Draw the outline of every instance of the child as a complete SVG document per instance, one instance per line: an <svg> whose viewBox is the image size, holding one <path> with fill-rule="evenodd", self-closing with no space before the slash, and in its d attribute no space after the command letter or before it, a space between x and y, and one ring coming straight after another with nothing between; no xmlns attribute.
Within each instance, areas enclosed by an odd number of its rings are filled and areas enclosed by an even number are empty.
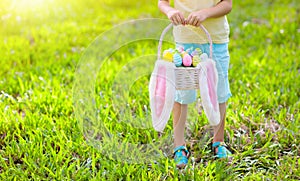
<svg viewBox="0 0 300 181"><path fill-rule="evenodd" d="M174 25L173 32L176 46L181 46L185 49L192 48L199 48L205 53L209 54L209 44L206 35L199 27L201 23L207 29L211 36L213 43L213 58L216 62L216 66L218 71L218 85L217 90L220 114L221 119L219 125L214 127L213 147L217 158L226 158L231 154L227 149L224 143L224 132L226 109L226 103L231 94L228 79L229 55L228 49L229 35L229 27L226 16L232 9L232 0L174 0L175 9L170 6L169 0L159 0L158 5L159 9L171 20ZM184 134L185 124L187 117L187 104L194 102L196 99L196 90L176 90L175 102L173 109L174 148L174 159L177 167L181 168L185 167L188 161L189 153L185 145Z"/></svg>

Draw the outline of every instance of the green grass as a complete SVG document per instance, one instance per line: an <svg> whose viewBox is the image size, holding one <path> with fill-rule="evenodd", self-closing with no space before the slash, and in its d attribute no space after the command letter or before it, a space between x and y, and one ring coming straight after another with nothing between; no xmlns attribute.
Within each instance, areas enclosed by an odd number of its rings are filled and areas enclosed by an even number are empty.
<svg viewBox="0 0 300 181"><path fill-rule="evenodd" d="M76 67L82 55L92 41L103 32L120 23L139 18L166 18L158 11L156 3L143 0L137 2L109 0L110 1L84 0L71 1L45 0L43 5L37 0L29 7L24 7L24 0L15 1L3 0L0 4L0 130L0 180L114 180L118 179L125 180L300 180L300 164L300 50L300 9L296 0L282 1L234 1L233 11L228 16L231 27L231 35L230 50L231 60L229 76L233 95L228 104L226 131L226 141L236 151L232 165L213 160L209 147L210 135L205 115L198 116L196 109L191 109L187 129L187 141L193 157L187 169L182 171L176 169L169 152L167 157L161 159L150 165L132 164L115 160L88 144L79 127L75 115L73 101L73 89ZM137 143L150 143L153 138L159 139L154 130L137 129L117 121L115 106L111 101L112 94L110 90L117 71L134 58L147 54L155 54L157 42L149 41L132 42L115 53L102 66L110 68L97 74L96 89L96 105L100 111L99 115L111 133L121 135L121 139ZM147 88L149 76L140 78L132 87L128 99L131 110L140 117L144 117L144 105L149 108L148 92ZM167 133L171 131L171 120L166 129ZM167 149L173 149L171 143Z"/></svg>

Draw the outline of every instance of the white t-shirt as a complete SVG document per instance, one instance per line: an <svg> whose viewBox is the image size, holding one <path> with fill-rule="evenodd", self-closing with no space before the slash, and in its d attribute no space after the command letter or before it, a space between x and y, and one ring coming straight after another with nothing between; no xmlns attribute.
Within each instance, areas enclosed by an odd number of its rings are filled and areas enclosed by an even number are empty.
<svg viewBox="0 0 300 181"><path fill-rule="evenodd" d="M225 43L229 42L229 25L226 16L223 16L218 18L212 18L206 19L203 23L202 21L203 26L207 29L211 36L213 43ZM174 26L173 33L175 41L179 43L198 43L202 44L204 43L208 43L208 39L205 33L198 27L187 25L188 26L177 25L179 26ZM175 8L182 12L183 12L185 18L187 18L190 13L201 9L215 6L221 0L174 0L174 4Z"/></svg>

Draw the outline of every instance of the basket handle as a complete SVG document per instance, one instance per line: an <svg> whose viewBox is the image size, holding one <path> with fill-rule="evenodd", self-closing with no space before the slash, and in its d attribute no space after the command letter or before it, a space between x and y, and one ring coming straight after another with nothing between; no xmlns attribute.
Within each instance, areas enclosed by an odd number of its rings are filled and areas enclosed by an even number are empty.
<svg viewBox="0 0 300 181"><path fill-rule="evenodd" d="M170 30L173 25L171 22L162 32L159 40L158 50L157 55L159 61L161 58L161 51L163 39L166 33ZM213 59L212 58L212 40L210 35L206 28L201 24L200 24L199 28L201 28L205 33L209 41L210 47L210 49L209 58Z"/></svg>

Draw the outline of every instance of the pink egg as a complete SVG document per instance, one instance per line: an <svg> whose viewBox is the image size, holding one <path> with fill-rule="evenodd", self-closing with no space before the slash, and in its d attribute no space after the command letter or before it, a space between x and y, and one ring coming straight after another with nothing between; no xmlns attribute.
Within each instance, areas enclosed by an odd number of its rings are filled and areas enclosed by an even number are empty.
<svg viewBox="0 0 300 181"><path fill-rule="evenodd" d="M192 58L189 54L185 54L183 57L183 60L182 61L184 66L188 67L191 66L192 62Z"/></svg>

